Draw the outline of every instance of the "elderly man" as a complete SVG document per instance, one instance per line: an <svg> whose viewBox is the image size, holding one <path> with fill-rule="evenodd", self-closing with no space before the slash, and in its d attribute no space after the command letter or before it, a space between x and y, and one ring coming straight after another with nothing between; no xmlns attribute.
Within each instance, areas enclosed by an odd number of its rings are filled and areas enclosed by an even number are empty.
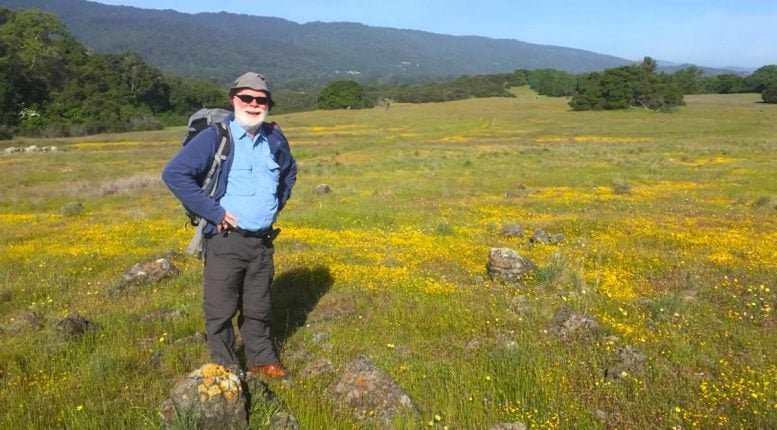
<svg viewBox="0 0 777 430"><path fill-rule="evenodd" d="M221 139L216 129L211 127L200 132L167 164L162 175L163 180L184 206L208 222L204 229L204 308L208 342L212 361L234 369L240 369L240 361L236 354L232 319L239 311L238 326L244 343L246 368L250 372L272 378L284 378L289 372L280 362L273 347L270 331L271 309L271 284L274 274L273 241L278 230L273 230L273 224L289 197L296 179L297 167L286 139L277 124L264 122L273 103L266 79L260 74L249 72L237 78L227 94L235 113L226 120L226 128L233 144L217 179L215 193L212 198L200 188L199 182L211 164Z"/></svg>

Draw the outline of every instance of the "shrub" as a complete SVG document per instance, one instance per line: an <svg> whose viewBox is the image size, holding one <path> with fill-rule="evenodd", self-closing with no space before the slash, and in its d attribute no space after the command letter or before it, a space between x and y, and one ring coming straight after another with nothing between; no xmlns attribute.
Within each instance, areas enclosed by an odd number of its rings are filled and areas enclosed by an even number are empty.
<svg viewBox="0 0 777 430"><path fill-rule="evenodd" d="M13 138L14 136L14 132L15 132L14 128L6 125L0 125L0 140L9 140Z"/></svg>
<svg viewBox="0 0 777 430"><path fill-rule="evenodd" d="M772 104L777 103L777 82L774 82L765 88L761 95L764 102Z"/></svg>

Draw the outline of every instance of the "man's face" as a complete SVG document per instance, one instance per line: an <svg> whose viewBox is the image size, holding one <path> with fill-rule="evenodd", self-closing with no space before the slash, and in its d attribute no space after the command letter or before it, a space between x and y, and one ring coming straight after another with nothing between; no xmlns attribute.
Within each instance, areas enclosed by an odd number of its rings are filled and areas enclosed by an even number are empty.
<svg viewBox="0 0 777 430"><path fill-rule="evenodd" d="M235 114L235 120L249 132L255 133L265 120L268 112L268 106L269 100L266 93L262 91L258 91L248 88L242 88L232 98Z"/></svg>

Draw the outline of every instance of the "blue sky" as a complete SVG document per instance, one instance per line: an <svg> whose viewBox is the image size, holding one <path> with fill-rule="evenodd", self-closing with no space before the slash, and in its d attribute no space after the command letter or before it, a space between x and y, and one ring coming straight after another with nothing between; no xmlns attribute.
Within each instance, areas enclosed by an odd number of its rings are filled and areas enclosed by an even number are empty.
<svg viewBox="0 0 777 430"><path fill-rule="evenodd" d="M225 11L233 13L284 18L299 23L314 21L334 22L339 21L359 22L367 25L413 29L453 35L474 35L583 49L635 60L648 56L660 60L717 67L735 66L755 68L768 64L777 64L777 33L773 28L777 22L777 0L636 0L626 1L604 0L425 0L327 0L231 0L227 1L199 0L99 0L100 3L158 9L172 9L188 13Z"/></svg>

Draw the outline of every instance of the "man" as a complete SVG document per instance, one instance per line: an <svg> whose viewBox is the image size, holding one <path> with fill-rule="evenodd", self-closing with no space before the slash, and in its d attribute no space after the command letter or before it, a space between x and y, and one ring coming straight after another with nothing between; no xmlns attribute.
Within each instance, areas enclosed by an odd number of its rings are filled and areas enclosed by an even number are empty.
<svg viewBox="0 0 777 430"><path fill-rule="evenodd" d="M273 103L266 79L260 74L249 72L237 78L227 94L235 112L225 123L233 144L218 176L215 195L211 197L199 187L198 181L210 167L220 141L218 133L213 127L203 130L170 161L162 173L163 180L184 206L208 222L204 229L204 308L208 341L212 361L230 368L241 368L235 349L235 337L231 321L239 310L238 325L244 343L246 368L250 372L272 378L284 378L289 372L280 362L273 348L270 332L271 308L271 284L274 274L272 241L277 233L272 226L289 197L296 179L297 167L285 137L275 123L264 123Z"/></svg>

